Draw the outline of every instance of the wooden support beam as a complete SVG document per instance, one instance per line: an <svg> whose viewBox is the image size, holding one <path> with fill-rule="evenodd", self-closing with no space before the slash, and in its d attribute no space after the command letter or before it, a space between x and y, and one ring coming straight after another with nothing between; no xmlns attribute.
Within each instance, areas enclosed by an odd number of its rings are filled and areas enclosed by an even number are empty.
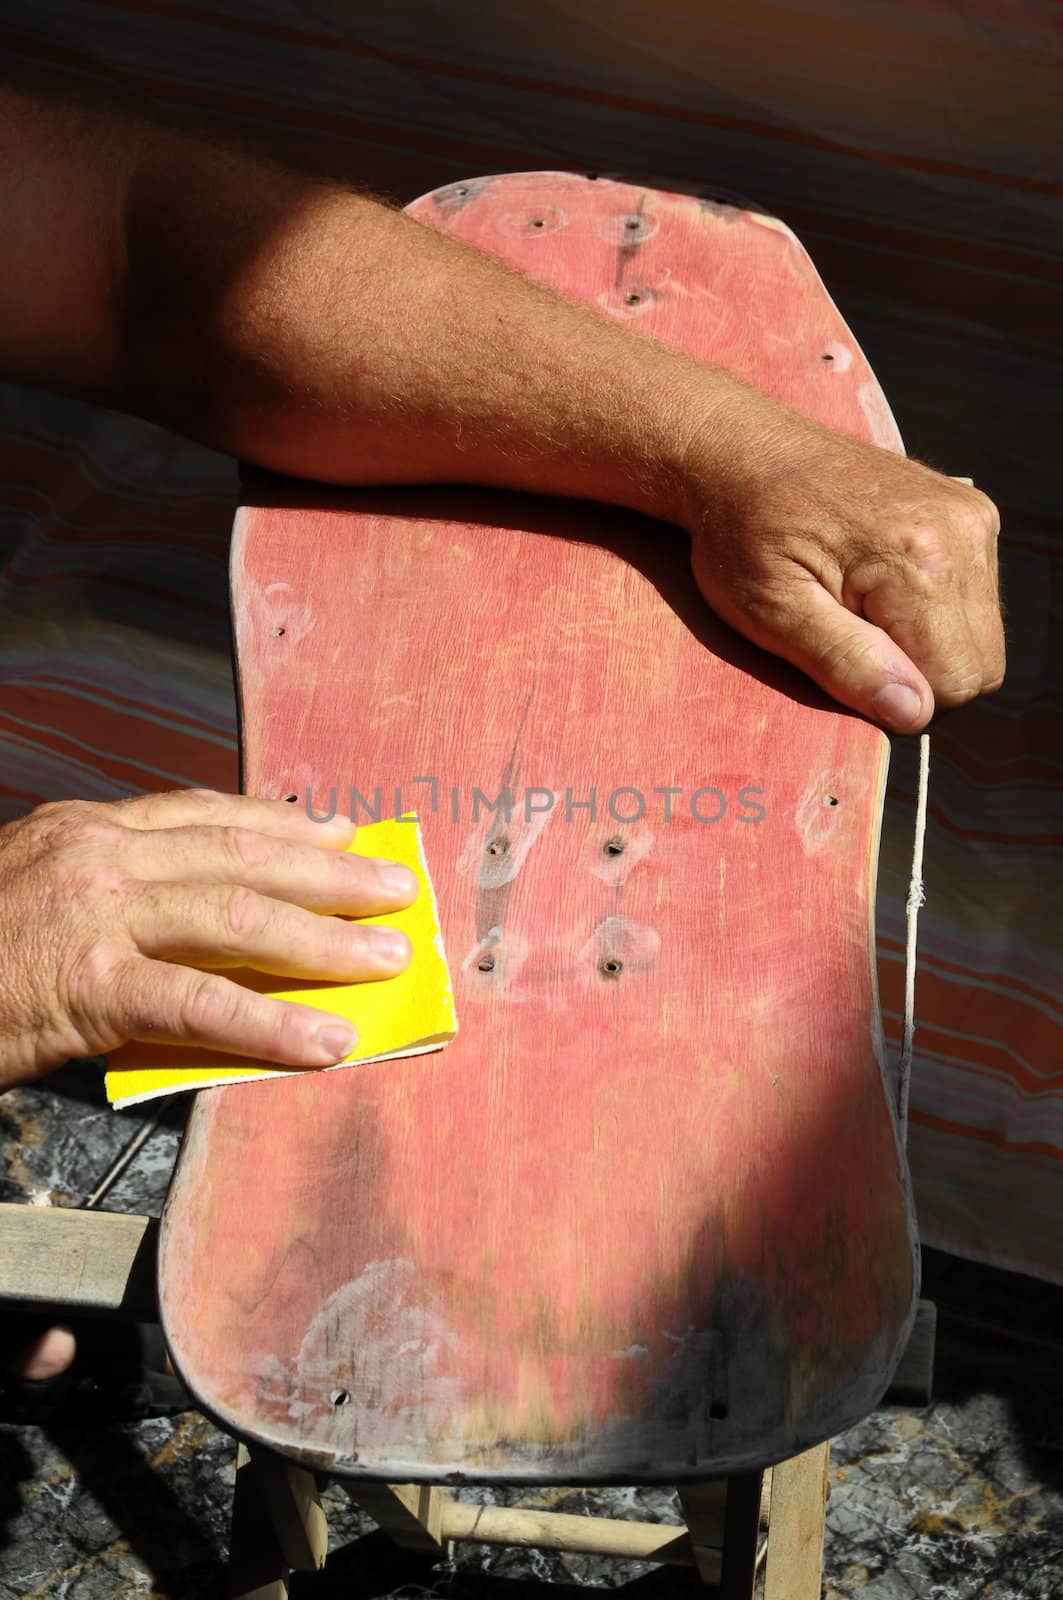
<svg viewBox="0 0 1063 1600"><path fill-rule="evenodd" d="M448 1496L443 1503L442 1540L554 1550L694 1567L694 1553L686 1530L678 1526L639 1522L586 1515L489 1506L452 1501ZM719 1551L715 1555L717 1580L719 1571Z"/></svg>
<svg viewBox="0 0 1063 1600"><path fill-rule="evenodd" d="M138 1321L157 1321L156 1274L158 1220L150 1217L89 1210L0 1203L0 1304L17 1304L25 1308L90 1315L117 1315Z"/></svg>
<svg viewBox="0 0 1063 1600"><path fill-rule="evenodd" d="M764 1473L757 1471L730 1476L727 1483L721 1570L719 1580L721 1600L751 1600L760 1558L760 1525ZM712 1582L702 1573L703 1581ZM684 1490L679 1490L682 1503Z"/></svg>
<svg viewBox="0 0 1063 1600"><path fill-rule="evenodd" d="M262 1498L268 1510L275 1535L288 1567L294 1570L319 1570L324 1566L328 1547L328 1526L316 1480L312 1472L265 1450L256 1448L251 1451L251 1462Z"/></svg>
<svg viewBox="0 0 1063 1600"><path fill-rule="evenodd" d="M226 1600L289 1600L289 1570L274 1529L270 1512L262 1492L260 1478L245 1446L241 1444L237 1446L237 1463L233 1505L229 1560L226 1583Z"/></svg>
<svg viewBox="0 0 1063 1600"><path fill-rule="evenodd" d="M692 1555L703 1583L719 1583L721 1571L721 1552L724 1541L724 1529L726 1517L727 1480L718 1480L713 1482L684 1484L678 1487L678 1496L689 1536Z"/></svg>
<svg viewBox="0 0 1063 1600"><path fill-rule="evenodd" d="M344 1479L344 1486L351 1499L369 1514L397 1545L403 1548L438 1554L444 1550L441 1522L444 1503L448 1498L440 1488L427 1485L397 1485L371 1481Z"/></svg>
<svg viewBox="0 0 1063 1600"><path fill-rule="evenodd" d="M773 1469L763 1600L821 1600L825 1510L829 1489L829 1441L781 1463Z"/></svg>

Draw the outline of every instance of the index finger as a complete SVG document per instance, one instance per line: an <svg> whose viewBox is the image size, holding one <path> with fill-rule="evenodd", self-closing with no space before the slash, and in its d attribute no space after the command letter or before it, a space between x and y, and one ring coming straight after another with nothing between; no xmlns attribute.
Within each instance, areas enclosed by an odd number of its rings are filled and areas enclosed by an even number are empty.
<svg viewBox="0 0 1063 1600"><path fill-rule="evenodd" d="M117 819L125 825L140 830L170 829L190 826L235 827L250 829L269 836L330 849L345 848L355 839L359 826L347 816L338 814L326 820L309 814L306 804L200 789L190 789L138 796L114 804Z"/></svg>

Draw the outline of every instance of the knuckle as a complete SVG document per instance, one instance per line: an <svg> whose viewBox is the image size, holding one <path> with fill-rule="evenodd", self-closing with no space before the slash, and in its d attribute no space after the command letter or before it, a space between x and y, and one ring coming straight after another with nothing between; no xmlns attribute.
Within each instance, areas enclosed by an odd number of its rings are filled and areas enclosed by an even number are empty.
<svg viewBox="0 0 1063 1600"><path fill-rule="evenodd" d="M977 697L983 691L983 678L981 672L973 669L951 673L947 678L937 684L933 684L936 700L953 707L965 704Z"/></svg>
<svg viewBox="0 0 1063 1600"><path fill-rule="evenodd" d="M372 932L355 922L351 922L340 916L333 915L321 917L311 916L309 934L312 939L316 933L321 940L323 955L343 965L372 956Z"/></svg>
<svg viewBox="0 0 1063 1600"><path fill-rule="evenodd" d="M953 711L958 710L972 702L977 696L980 691L964 692L950 689L950 690L938 690L935 694L935 702L938 709Z"/></svg>
<svg viewBox="0 0 1063 1600"><path fill-rule="evenodd" d="M861 630L854 630L833 637L823 643L817 653L818 661L834 675L850 678L861 675L864 668L870 664L878 672L878 662L873 641Z"/></svg>
<svg viewBox="0 0 1063 1600"><path fill-rule="evenodd" d="M182 793L189 802L205 810L213 811L227 798L218 791L201 787L177 792Z"/></svg>
<svg viewBox="0 0 1063 1600"><path fill-rule="evenodd" d="M304 1008L286 1001L272 1000L268 1002L269 1009L264 1015L263 1020L268 1022L271 1038L268 1054L280 1061L296 1061L303 1059L307 1038L307 1022Z"/></svg>
<svg viewBox="0 0 1063 1600"><path fill-rule="evenodd" d="M100 937L91 939L59 966L56 985L62 1011L93 1049L105 1048L124 1031L120 1022L122 977L129 950L118 942Z"/></svg>
<svg viewBox="0 0 1063 1600"><path fill-rule="evenodd" d="M953 547L959 554L966 567L972 562L982 563L988 568L995 566L997 542L1000 530L999 512L993 502L978 490L964 488L962 502L952 507L950 523L953 537Z"/></svg>
<svg viewBox="0 0 1063 1600"><path fill-rule="evenodd" d="M270 840L253 829L238 825L229 825L222 830L224 845L232 864L239 873L252 872L266 865L271 855Z"/></svg>
<svg viewBox="0 0 1063 1600"><path fill-rule="evenodd" d="M264 930L268 923L270 912L269 903L257 894L243 887L237 887L226 893L223 903L223 911L225 935L231 946L231 953L238 954L246 949Z"/></svg>
<svg viewBox="0 0 1063 1600"><path fill-rule="evenodd" d="M37 808L31 815L41 843L50 849L62 849L83 845L98 846L112 844L122 831L119 825L109 819L103 806L89 802L65 801L47 804Z"/></svg>
<svg viewBox="0 0 1063 1600"><path fill-rule="evenodd" d="M949 539L939 527L926 524L915 524L900 528L895 537L895 548L906 563L917 569L923 578L940 585L951 583L955 574L955 566Z"/></svg>
<svg viewBox="0 0 1063 1600"><path fill-rule="evenodd" d="M53 863L56 869L55 880L67 903L89 913L95 922L105 921L115 901L121 898L129 888L128 882L118 864L105 858L88 853L78 855L73 861Z"/></svg>
<svg viewBox="0 0 1063 1600"><path fill-rule="evenodd" d="M239 1018L241 999L240 991L233 985L214 975L190 971L179 1006L177 1023L181 1034L192 1040L208 1040L225 1036Z"/></svg>
<svg viewBox="0 0 1063 1600"><path fill-rule="evenodd" d="M194 826L210 822L217 817L219 805L223 797L216 791L204 788L194 788L154 792L133 797L119 804L136 811L141 820L151 826L171 826L174 813L174 802L180 802L180 811L186 824ZM189 808L194 813L188 817Z"/></svg>
<svg viewBox="0 0 1063 1600"><path fill-rule="evenodd" d="M68 990L79 997L89 994L96 995L102 993L112 984L128 953L126 949L113 941L101 937L91 939L81 948L70 962L66 976Z"/></svg>
<svg viewBox="0 0 1063 1600"><path fill-rule="evenodd" d="M1000 516L999 509L991 498L982 491L973 487L968 490L970 513L972 524L972 531L976 531L994 541L1000 533Z"/></svg>
<svg viewBox="0 0 1063 1600"><path fill-rule="evenodd" d="M783 574L762 574L735 588L736 598L742 611L763 627L784 636L791 632L795 622L803 613L808 584L814 580Z"/></svg>

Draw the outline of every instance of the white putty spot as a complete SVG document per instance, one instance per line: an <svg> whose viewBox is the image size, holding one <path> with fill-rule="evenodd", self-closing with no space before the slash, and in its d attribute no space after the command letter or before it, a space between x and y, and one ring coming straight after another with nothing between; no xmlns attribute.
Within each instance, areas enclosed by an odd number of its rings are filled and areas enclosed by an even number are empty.
<svg viewBox="0 0 1063 1600"><path fill-rule="evenodd" d="M805 790L795 810L795 827L806 855L815 855L841 830L849 829L854 807L867 790L869 780L865 778L854 780L850 775L824 769L814 777Z"/></svg>
<svg viewBox="0 0 1063 1600"><path fill-rule="evenodd" d="M602 920L580 950L579 957L581 964L591 964L596 970L603 960L615 959L621 961L624 972L644 971L655 963L661 944L660 936L654 928L621 916L612 915Z"/></svg>
<svg viewBox="0 0 1063 1600"><path fill-rule="evenodd" d="M268 584L257 593L252 586L246 586L244 602L250 623L255 632L274 642L281 648L295 644L315 630L316 622L313 605L300 597L301 591L289 583L279 580Z"/></svg>
<svg viewBox="0 0 1063 1600"><path fill-rule="evenodd" d="M520 988L516 980L528 957L531 947L527 936L515 930L503 931L502 926L494 926L473 947L462 961L461 970L465 979L463 986L463 1000L483 1001L493 998L503 998L508 1002L522 1003L531 998L530 991ZM480 962L489 958L494 965L486 972L480 970Z"/></svg>
<svg viewBox="0 0 1063 1600"><path fill-rule="evenodd" d="M502 814L486 817L485 829L472 832L467 837L457 861L457 871L463 873L475 873L478 888L498 888L512 881L520 871L528 854L557 810L556 804L549 811L536 810L525 820L525 797L529 791L518 791L514 794L511 818L507 823ZM505 839L505 851L494 855L489 853L489 844L494 839Z"/></svg>
<svg viewBox="0 0 1063 1600"><path fill-rule="evenodd" d="M655 841L655 833L645 824L619 824L615 831L616 837L623 847L619 854L611 855L606 850L607 840L595 838L591 844L592 856L586 863L586 870L612 887L618 887L626 881L638 863L650 853Z"/></svg>
<svg viewBox="0 0 1063 1600"><path fill-rule="evenodd" d="M448 1410L459 1398L458 1380L449 1375L459 1343L436 1304L430 1285L411 1259L396 1258L369 1262L357 1278L336 1290L326 1299L307 1329L294 1364L288 1409L294 1423L311 1416L331 1415L338 1441L356 1433L360 1410L373 1411L373 1446L392 1445L416 1435L426 1411ZM337 1407L329 1398L339 1388L351 1394L351 1405ZM275 1391L284 1375L274 1371L271 1386Z"/></svg>
<svg viewBox="0 0 1063 1600"><path fill-rule="evenodd" d="M824 771L818 774L807 787L797 806L795 814L795 827L806 855L816 854L830 841L837 829L840 819L841 805L829 805L829 798L838 799L836 775Z"/></svg>
<svg viewBox="0 0 1063 1600"><path fill-rule="evenodd" d="M831 357L831 361L823 363L834 373L839 374L848 371L852 364L853 354L850 348L839 341L834 340L826 342L822 355Z"/></svg>

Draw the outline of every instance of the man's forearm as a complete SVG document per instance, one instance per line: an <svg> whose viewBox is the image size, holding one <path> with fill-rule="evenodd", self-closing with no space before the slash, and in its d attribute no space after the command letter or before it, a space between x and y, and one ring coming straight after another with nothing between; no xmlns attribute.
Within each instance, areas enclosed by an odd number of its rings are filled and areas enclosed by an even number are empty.
<svg viewBox="0 0 1063 1600"><path fill-rule="evenodd" d="M705 441L718 433L721 462L734 441L752 433L738 413L761 399L736 380L629 332L372 199L165 135L150 140L130 177L126 200L127 278L120 385L123 402L262 465L303 476L348 483L468 481L603 499L679 520L683 515L682 460L693 427Z"/></svg>
<svg viewBox="0 0 1063 1600"><path fill-rule="evenodd" d="M8 228L0 274L0 368L11 377L110 400L259 464L292 474L350 484L466 481L606 500L679 522L691 532L694 573L706 599L734 628L798 665L840 701L903 732L924 726L936 704L957 705L1000 684L1004 652L996 578L997 514L986 498L899 456L821 428L718 369L643 338L373 200L181 134L0 94L0 201Z"/></svg>

